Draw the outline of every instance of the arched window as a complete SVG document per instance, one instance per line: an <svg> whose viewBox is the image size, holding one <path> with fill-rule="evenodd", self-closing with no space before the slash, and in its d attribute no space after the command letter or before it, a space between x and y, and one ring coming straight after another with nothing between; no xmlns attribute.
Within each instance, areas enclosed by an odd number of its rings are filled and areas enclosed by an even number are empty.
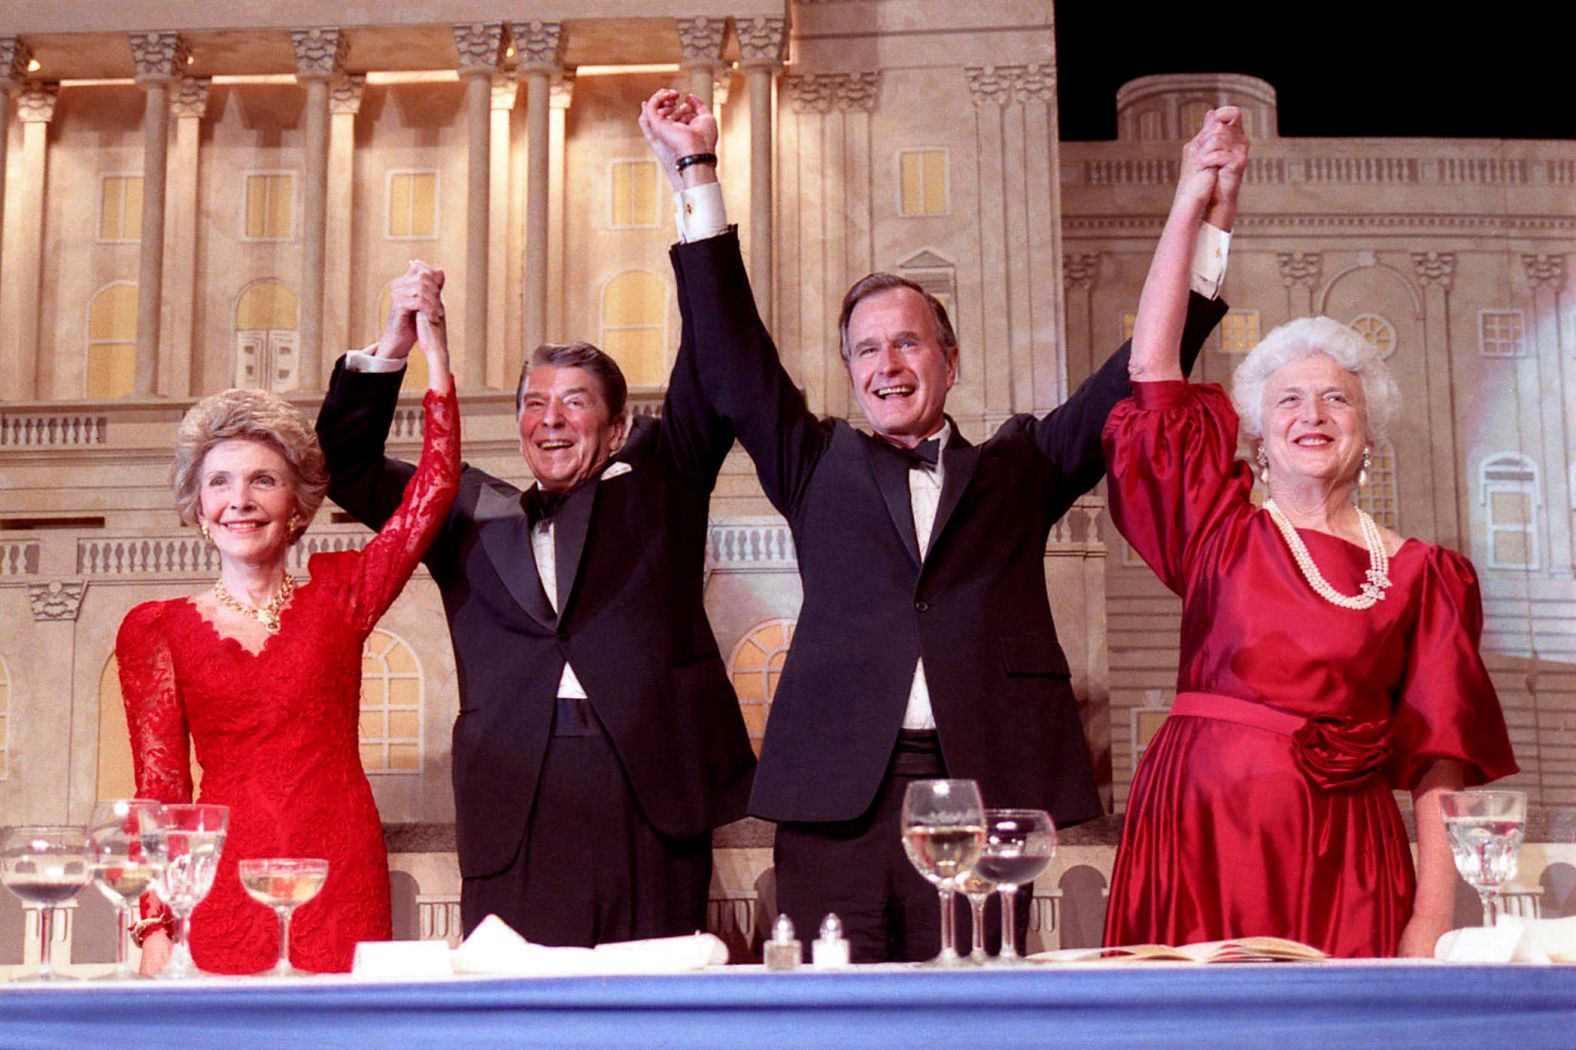
<svg viewBox="0 0 1576 1050"><path fill-rule="evenodd" d="M1482 462L1479 476L1480 502L1486 509L1487 544L1487 564L1489 568L1534 569L1540 566L1535 513L1541 504L1541 496L1538 466L1530 457L1515 452L1506 452L1489 456Z"/></svg>
<svg viewBox="0 0 1576 1050"><path fill-rule="evenodd" d="M656 276L642 270L628 270L613 277L603 289L601 347L618 361L631 387L665 385L667 370L667 288Z"/></svg>
<svg viewBox="0 0 1576 1050"><path fill-rule="evenodd" d="M99 800L135 797L136 790L129 732L118 672L117 658L111 652L101 672L99 686L99 720L96 795ZM195 791L200 787L201 771L193 753L189 753L191 777Z"/></svg>
<svg viewBox="0 0 1576 1050"><path fill-rule="evenodd" d="M295 389L299 383L299 342L297 328L298 300L290 288L278 280L268 279L252 283L242 293L236 306L236 361L235 384L242 387L257 387L282 392Z"/></svg>
<svg viewBox="0 0 1576 1050"><path fill-rule="evenodd" d="M86 396L90 398L113 398L129 395L134 391L138 313L138 286L131 282L117 282L106 286L94 295L89 305L86 374Z"/></svg>
<svg viewBox="0 0 1576 1050"><path fill-rule="evenodd" d="M734 647L728 663L730 676L741 705L741 709L754 749L759 753L771 705L797 622L788 618L775 618L760 622L748 631Z"/></svg>
<svg viewBox="0 0 1576 1050"><path fill-rule="evenodd" d="M421 393L427 389L428 381L428 370L426 356L417 347L412 349L407 359L406 373L401 388L406 393L414 392ZM385 285L380 294L373 329L374 333L381 333L386 322L391 302L392 281Z"/></svg>
<svg viewBox="0 0 1576 1050"><path fill-rule="evenodd" d="M8 774L9 718L9 704L11 692L8 668L3 658L0 658L0 780L6 779Z"/></svg>
<svg viewBox="0 0 1576 1050"><path fill-rule="evenodd" d="M1349 322L1351 327L1369 341L1381 358L1389 358L1395 351L1397 344L1397 334L1394 325L1381 315L1369 312L1365 312L1355 317Z"/></svg>
<svg viewBox="0 0 1576 1050"><path fill-rule="evenodd" d="M367 637L362 656L362 683L360 705L360 751L363 768L370 774L408 774L420 772L423 754L421 735L423 700L423 678L420 664L413 650L400 638L387 630L376 629Z"/></svg>
<svg viewBox="0 0 1576 1050"><path fill-rule="evenodd" d="M1358 490L1358 504L1380 524L1397 532L1401 532L1398 509L1396 456L1393 445L1386 439L1372 446L1368 484Z"/></svg>

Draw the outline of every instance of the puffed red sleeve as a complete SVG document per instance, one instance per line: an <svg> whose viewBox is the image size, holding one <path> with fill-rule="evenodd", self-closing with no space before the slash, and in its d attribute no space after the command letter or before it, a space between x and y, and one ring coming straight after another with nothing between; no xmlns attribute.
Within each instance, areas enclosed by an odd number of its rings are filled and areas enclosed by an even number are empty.
<svg viewBox="0 0 1576 1050"><path fill-rule="evenodd" d="M1445 758L1458 760L1466 766L1466 786L1475 786L1518 772L1499 699L1479 653L1483 624L1482 598L1474 568L1465 557L1444 547L1431 549L1420 578L1419 615L1409 649L1405 680L1391 726L1392 767L1391 782L1398 788L1413 789L1433 759Z"/></svg>
<svg viewBox="0 0 1576 1050"><path fill-rule="evenodd" d="M1224 391L1216 384L1195 384L1179 381L1133 382L1133 395L1115 406L1106 422L1103 439L1109 477L1108 488L1110 512L1119 531L1173 592L1182 593L1204 539L1224 516L1248 510L1253 477L1246 464L1236 460L1237 418Z"/></svg>
<svg viewBox="0 0 1576 1050"><path fill-rule="evenodd" d="M370 631L397 596L443 525L457 493L460 469L460 441L457 397L452 386L445 395L428 391L424 399L423 449L417 470L406 487L401 504L358 557L349 599L352 622L361 631Z"/></svg>

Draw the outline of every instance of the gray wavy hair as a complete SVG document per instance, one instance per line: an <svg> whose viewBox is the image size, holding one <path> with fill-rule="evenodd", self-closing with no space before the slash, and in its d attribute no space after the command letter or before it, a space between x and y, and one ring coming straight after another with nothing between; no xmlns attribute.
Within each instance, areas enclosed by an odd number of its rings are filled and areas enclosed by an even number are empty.
<svg viewBox="0 0 1576 1050"><path fill-rule="evenodd" d="M1371 343L1353 328L1326 316L1300 318L1278 326L1262 339L1234 371L1231 396L1245 434L1254 440L1262 437L1263 392L1271 377L1286 364L1322 353L1359 378L1362 385L1368 437L1381 441L1400 412L1400 392L1389 370Z"/></svg>
<svg viewBox="0 0 1576 1050"><path fill-rule="evenodd" d="M229 389L199 401L183 418L176 437L171 473L176 508L184 525L195 525L199 516L201 472L205 457L214 446L231 439L255 440L274 448L289 464L297 514L301 520L290 537L291 544L299 540L324 500L328 484L326 463L313 426L301 412L279 396L258 389Z"/></svg>

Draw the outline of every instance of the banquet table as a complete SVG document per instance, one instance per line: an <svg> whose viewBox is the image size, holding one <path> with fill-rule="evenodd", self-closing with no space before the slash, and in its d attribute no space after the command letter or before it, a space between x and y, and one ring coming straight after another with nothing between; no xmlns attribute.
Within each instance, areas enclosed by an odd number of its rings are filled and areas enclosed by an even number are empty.
<svg viewBox="0 0 1576 1050"><path fill-rule="evenodd" d="M657 977L459 978L411 982L329 977L290 980L222 979L182 982L71 982L56 986L0 985L0 1048L73 1047L375 1048L528 1047L859 1047L984 1046L1288 1048L1473 1046L1502 1050L1576 1046L1576 966L1463 965L1375 962L1209 966L1157 963L946 972L871 966L840 972L767 973L753 966Z"/></svg>

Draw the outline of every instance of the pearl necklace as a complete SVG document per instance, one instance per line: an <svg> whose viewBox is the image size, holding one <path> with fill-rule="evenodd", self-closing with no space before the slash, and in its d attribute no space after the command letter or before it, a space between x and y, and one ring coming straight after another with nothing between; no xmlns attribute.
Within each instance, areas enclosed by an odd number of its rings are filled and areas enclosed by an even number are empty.
<svg viewBox="0 0 1576 1050"><path fill-rule="evenodd" d="M1369 609L1385 597L1385 589L1393 585L1388 576L1389 559L1379 528L1370 515L1360 508L1356 508L1361 532L1369 557L1369 567L1358 595L1350 596L1340 593L1324 578L1292 523L1272 499L1266 499L1264 507L1286 542L1304 578L1316 593L1330 603L1342 608L1359 611Z"/></svg>
<svg viewBox="0 0 1576 1050"><path fill-rule="evenodd" d="M295 582L292 575L287 572L284 576L279 589L266 605L260 608L248 606L232 596L225 586L221 578L216 580L213 589L216 598L221 605L230 610L255 619L265 627L270 634L278 634L280 627L280 619L283 607L287 604L295 588Z"/></svg>

